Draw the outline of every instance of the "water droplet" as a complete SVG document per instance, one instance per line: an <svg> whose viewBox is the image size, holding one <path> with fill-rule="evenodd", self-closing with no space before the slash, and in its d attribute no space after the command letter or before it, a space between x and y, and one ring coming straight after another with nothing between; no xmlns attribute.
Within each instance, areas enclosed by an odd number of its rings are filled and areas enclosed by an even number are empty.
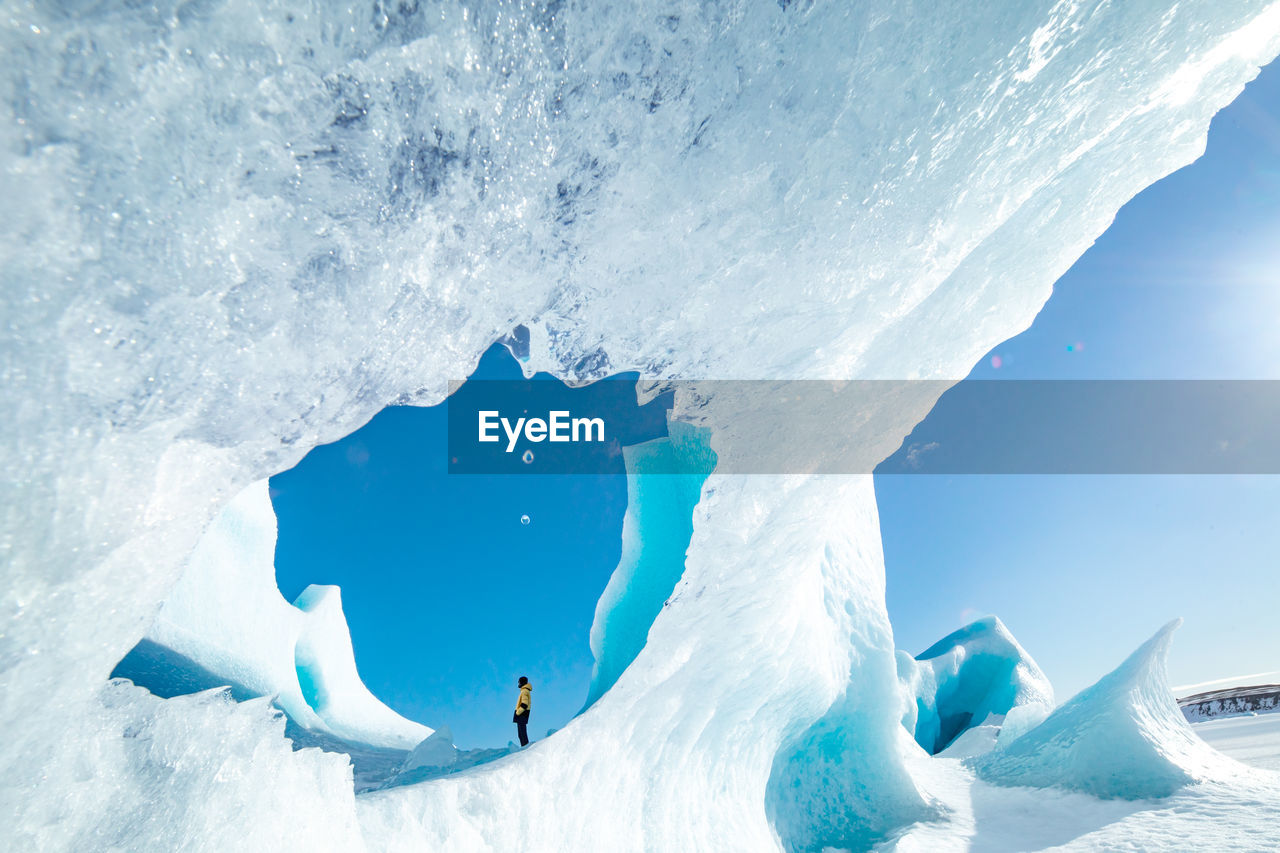
<svg viewBox="0 0 1280 853"><path fill-rule="evenodd" d="M521 516L520 521L522 525L529 525L531 521L530 516L526 514Z"/></svg>
<svg viewBox="0 0 1280 853"><path fill-rule="evenodd" d="M534 453L530 450L526 450L522 456L522 461L527 464L531 463L534 459Z"/></svg>

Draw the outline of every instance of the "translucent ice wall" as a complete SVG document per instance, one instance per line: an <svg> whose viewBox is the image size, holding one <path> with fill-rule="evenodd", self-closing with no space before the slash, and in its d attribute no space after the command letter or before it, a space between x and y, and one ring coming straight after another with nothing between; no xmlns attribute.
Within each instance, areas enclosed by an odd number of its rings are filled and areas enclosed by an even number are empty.
<svg viewBox="0 0 1280 853"><path fill-rule="evenodd" d="M3 305L4 608L0 610L0 786L17 846L77 846L77 839L121 837L130 815L113 805L177 759L162 743L125 773L118 751L148 711L127 703L105 716L102 680L144 631L206 524L242 488L294 464L311 446L345 435L391 401L434 403L514 323L530 328L530 367L577 379L625 369L685 378L960 377L981 352L1029 324L1056 279L1135 192L1200 153L1209 120L1280 47L1280 7L1272 0L954 4L911 15L892 2L334 4L242 1L70 4L4 3L0 269ZM712 478L704 486L684 575L640 654L608 693L555 739L490 770L382 795L358 808L370 845L525 846L807 847L867 837L919 812L886 712L895 680L870 479ZM252 798L247 775L212 798L152 785L149 846L178 846L181 834L203 826L250 838L269 818L233 805ZM349 838L351 800L330 797L341 770L301 755L263 751L296 790L287 802L307 830ZM237 746L198 751L208 776ZM158 739L191 738L190 728L157 727ZM202 720L233 712L185 705Z"/></svg>
<svg viewBox="0 0 1280 853"><path fill-rule="evenodd" d="M670 424L668 436L623 449L628 478L627 510L623 522L621 558L598 603L589 639L595 661L586 704L592 704L611 687L644 646L650 627L683 573L685 553L693 531L693 513L700 497L702 485L715 463L707 443L707 431L678 422ZM673 474L674 470L702 471L698 474Z"/></svg>

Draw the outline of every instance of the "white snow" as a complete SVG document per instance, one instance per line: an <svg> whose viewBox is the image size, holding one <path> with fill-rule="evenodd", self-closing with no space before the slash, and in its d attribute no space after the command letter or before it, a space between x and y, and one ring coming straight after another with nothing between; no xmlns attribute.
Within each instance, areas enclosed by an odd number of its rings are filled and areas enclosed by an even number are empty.
<svg viewBox="0 0 1280 853"><path fill-rule="evenodd" d="M1280 772L1280 711L1271 713L1239 716L1205 721L1192 724L1192 730L1213 748L1242 763L1268 770Z"/></svg>
<svg viewBox="0 0 1280 853"><path fill-rule="evenodd" d="M102 682L153 621L213 517L244 488L294 464L313 446L346 435L392 401L432 404L517 322L530 328L528 367L576 380L628 369L674 378L961 378L984 351L1027 326L1064 272L1136 192L1200 154L1210 120L1280 48L1275 0L957 5L907 17L897 2L418 5L221 1L197 4L45 4L8 0L0 34L5 92L0 130L0 297L3 301L4 608L0 608L0 808L13 849L253 849L658 850L864 847L951 807L950 839L1019 827L1029 847L1074 840L1152 848L1274 839L1275 789L1204 784L1145 808L1125 800L1082 809L1083 795L978 786L946 759L925 761L903 727L871 477L711 476L702 487L682 576L629 667L586 713L531 749L452 776L355 798L343 759L287 747L265 707L202 697L164 701ZM288 626L255 625L259 656L224 650L265 682L283 678ZM254 612L264 600L261 578L225 577L226 594ZM896 446L905 423L865 438ZM681 399L677 418L695 420L699 402ZM700 425L725 433L711 406Z"/></svg>
<svg viewBox="0 0 1280 853"><path fill-rule="evenodd" d="M918 783L945 811L947 819L914 825L879 848L904 853L944 853L948 851L972 851L976 853L1011 853L1034 850L1093 851L1105 850L1166 851L1175 853L1192 849L1275 850L1280 843L1276 804L1280 799L1280 776L1271 773L1234 782L1214 782L1187 787L1166 798L1154 800L1101 799L1063 789L995 786L976 777L959 759L919 757L907 760Z"/></svg>

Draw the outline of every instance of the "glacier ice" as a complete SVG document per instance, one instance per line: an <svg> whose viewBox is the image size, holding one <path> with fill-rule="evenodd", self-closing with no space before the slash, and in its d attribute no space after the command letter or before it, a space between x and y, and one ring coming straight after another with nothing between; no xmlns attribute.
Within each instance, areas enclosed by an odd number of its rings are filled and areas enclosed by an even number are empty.
<svg viewBox="0 0 1280 853"><path fill-rule="evenodd" d="M432 729L402 717L373 696L360 680L337 586L309 585L292 605L282 598L275 585L274 559L277 529L267 481L260 481L246 488L219 513L194 549L186 568L167 598L143 640L164 651L160 658L182 657L181 663L171 662L171 673L157 673L158 678L181 676L189 664L199 669L201 679L228 685L239 695L269 697L300 726L351 743L410 750L432 734Z"/></svg>
<svg viewBox="0 0 1280 853"><path fill-rule="evenodd" d="M1003 748L972 759L975 770L984 779L1001 784L1040 787L1057 786L1107 798L1138 799L1169 796L1182 786L1197 781L1228 779L1235 773L1231 763L1196 736L1182 715L1166 679L1165 664L1172 637L1181 620L1166 625L1113 671L1049 715L1043 722Z"/></svg>
<svg viewBox="0 0 1280 853"><path fill-rule="evenodd" d="M966 729L936 755L947 758L967 758L984 754L995 748L999 735L1003 728L1001 720L989 717L983 723L974 725Z"/></svg>
<svg viewBox="0 0 1280 853"><path fill-rule="evenodd" d="M947 820L917 823L894 836L884 849L898 851L993 849L1088 851L1134 848L1175 851L1198 847L1275 850L1280 838L1275 819L1280 798L1280 774L1259 772L1241 765L1201 743L1178 714L1164 678L1164 660L1175 622L1165 627L1116 670L1054 712L1040 727L1033 722L1044 706L1037 703L1017 706L1004 720L971 727L935 758L920 751L906 759L918 784L947 816Z"/></svg>
<svg viewBox="0 0 1280 853"><path fill-rule="evenodd" d="M705 431L677 421L669 425L668 436L622 448L627 475L627 507L623 522L621 559L598 602L590 634L591 648L595 661L586 705L592 704L611 687L644 646L651 625L684 571L685 551L692 535L694 510L701 495L702 485L716 461L707 444ZM670 473L678 470L702 473Z"/></svg>
<svg viewBox="0 0 1280 853"><path fill-rule="evenodd" d="M948 635L914 658L898 651L898 673L906 695L903 723L919 745L930 753L939 753L948 748L957 737L994 716L1002 719L1016 709L1034 719L1041 719L1055 706L1052 686L1037 665L998 618L991 616L976 621Z"/></svg>
<svg viewBox="0 0 1280 853"><path fill-rule="evenodd" d="M401 773L424 768L441 768L454 764L458 758L458 751L453 744L451 733L447 726L442 726L416 746L405 759L400 769Z"/></svg>
<svg viewBox="0 0 1280 853"><path fill-rule="evenodd" d="M68 745L81 748L79 774L61 778L56 797L27 794L29 824L7 826L7 849L136 850L172 849L176 838L201 849L316 850L360 849L364 841L354 817L353 775L346 756L310 749L295 751L284 737L284 717L265 697L237 703L222 689L162 700L122 679L98 685L98 713L79 722L80 729L61 734Z"/></svg>
<svg viewBox="0 0 1280 853"><path fill-rule="evenodd" d="M211 519L243 489L295 464L312 446L345 436L390 402L433 404L517 323L529 329L527 368L581 380L631 368L650 378L959 378L984 351L1027 325L1062 274L1134 193L1200 153L1210 118L1280 49L1280 6L1267 0L1105 3L1049 0L908 16L894 3L325 4L292 0L71 4L5 2L0 240L3 311L4 608L0 609L0 803L15 848L174 847L235 837L259 847L612 849L801 848L879 837L931 810L905 752L871 478L709 477L702 486L683 574L629 667L581 717L531 749L462 774L353 798L349 765L313 750L289 751L262 707L203 697L115 699L101 686L114 665L145 633ZM677 398L677 421L698 414Z"/></svg>
<svg viewBox="0 0 1280 853"><path fill-rule="evenodd" d="M1006 713L1001 721L997 741L997 745L1004 747L1036 727L1048 717L1053 708L1039 703L1031 703L1023 705L1016 706Z"/></svg>

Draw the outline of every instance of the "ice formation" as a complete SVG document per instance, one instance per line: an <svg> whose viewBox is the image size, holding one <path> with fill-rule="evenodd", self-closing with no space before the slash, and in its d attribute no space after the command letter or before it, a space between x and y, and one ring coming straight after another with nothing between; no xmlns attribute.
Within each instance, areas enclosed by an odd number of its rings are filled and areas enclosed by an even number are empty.
<svg viewBox="0 0 1280 853"><path fill-rule="evenodd" d="M291 606L275 586L274 561L277 527L266 480L250 485L221 511L194 549L186 568L144 638L170 656L173 652L200 669L200 678L231 686L236 694L269 697L300 726L351 743L410 750L432 734L432 729L402 717L370 694L358 675L351 641L337 586L308 586ZM173 665L175 677L182 677L187 666Z"/></svg>
<svg viewBox="0 0 1280 853"><path fill-rule="evenodd" d="M1003 718L1017 707L1019 714L1041 719L1054 707L1052 687L1033 659L1027 654L1000 620L993 616L978 620L940 640L915 658L898 651L898 672L904 688L906 701L903 723L920 746L931 753L939 753L948 748L955 739L971 728L986 723L989 717Z"/></svg>
<svg viewBox="0 0 1280 853"><path fill-rule="evenodd" d="M420 768L437 768L446 767L455 763L458 757L458 751L452 741L452 736L447 726L443 726L415 747L405 759L400 769L402 773L416 770Z"/></svg>
<svg viewBox="0 0 1280 853"><path fill-rule="evenodd" d="M1136 799L1168 796L1187 783L1216 779L1228 779L1234 774L1229 762L1195 735L1179 709L1165 676L1165 664L1173 632L1181 620L1166 625L1115 670L1059 708L1042 723L1007 746L971 760L976 771L984 779L1001 784L1040 787L1057 786L1102 797Z"/></svg>
<svg viewBox="0 0 1280 853"><path fill-rule="evenodd" d="M346 435L391 401L432 404L516 323L529 328L528 368L578 380L626 369L675 378L960 378L981 353L1028 325L1055 282L1130 196L1200 153L1209 121L1280 48L1280 4L1267 0L1108 3L1098 0L948 7L910 16L886 2L318 4L290 0L66 4L5 3L0 241L4 307L4 607L0 614L1 807L13 848L232 846L366 849L765 849L865 845L932 810L901 724L871 477L709 477L702 487L682 576L633 661L591 708L554 736L517 755L458 775L353 798L349 768L337 757L288 749L265 708L202 695L166 701L102 683L151 622L211 518L242 489L294 464L313 446ZM893 444L908 423L867 438Z"/></svg>
<svg viewBox="0 0 1280 853"><path fill-rule="evenodd" d="M716 459L707 445L705 431L678 422L669 425L669 436L624 448L628 496L622 531L623 549L620 561L598 602L589 640L595 661L586 705L592 704L609 689L645 645L649 629L684 571L685 552L693 531L693 515L704 482ZM669 473L673 471L702 470L701 474Z"/></svg>
<svg viewBox="0 0 1280 853"><path fill-rule="evenodd" d="M1016 706L1003 716L1000 722L997 744L1002 747L1007 746L1015 740L1033 729L1046 719L1053 709L1049 706L1037 703Z"/></svg>
<svg viewBox="0 0 1280 853"><path fill-rule="evenodd" d="M996 747L999 735L1003 728L1002 721L996 718L989 718L983 723L972 726L961 733L942 750L936 754L946 758L968 758L987 753Z"/></svg>

